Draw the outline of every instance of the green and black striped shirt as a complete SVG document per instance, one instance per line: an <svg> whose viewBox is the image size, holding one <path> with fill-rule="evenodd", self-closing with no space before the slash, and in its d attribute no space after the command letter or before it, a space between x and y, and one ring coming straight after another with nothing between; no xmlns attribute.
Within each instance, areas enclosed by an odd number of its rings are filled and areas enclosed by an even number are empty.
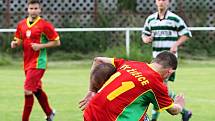
<svg viewBox="0 0 215 121"><path fill-rule="evenodd" d="M177 15L169 11L166 11L164 19L160 20L159 17L158 12L155 13L151 15L146 19L143 31L142 32L143 35L146 36L153 36L153 40L152 44L153 50L153 57L156 57L161 51L165 50L169 50L178 39L181 36L185 35L189 37L192 37L192 35L190 31L183 20ZM177 57L177 54L176 55Z"/></svg>

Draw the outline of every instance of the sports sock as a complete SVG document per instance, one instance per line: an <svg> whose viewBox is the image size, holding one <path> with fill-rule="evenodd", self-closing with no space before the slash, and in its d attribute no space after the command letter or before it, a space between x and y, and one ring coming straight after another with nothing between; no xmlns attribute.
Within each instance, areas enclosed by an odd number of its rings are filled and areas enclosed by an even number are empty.
<svg viewBox="0 0 215 121"><path fill-rule="evenodd" d="M189 111L186 109L184 107L181 113L182 114L187 113Z"/></svg>
<svg viewBox="0 0 215 121"><path fill-rule="evenodd" d="M156 111L153 109L152 112L152 120L157 120L159 116L160 113Z"/></svg>
<svg viewBox="0 0 215 121"><path fill-rule="evenodd" d="M52 114L52 109L50 107L48 102L48 98L46 94L42 89L39 89L34 93L36 97L38 100L38 101L46 115L46 116L50 116L51 112Z"/></svg>
<svg viewBox="0 0 215 121"><path fill-rule="evenodd" d="M33 95L25 95L25 99L24 108L22 116L22 121L29 121L30 113L31 113L34 101L34 99Z"/></svg>

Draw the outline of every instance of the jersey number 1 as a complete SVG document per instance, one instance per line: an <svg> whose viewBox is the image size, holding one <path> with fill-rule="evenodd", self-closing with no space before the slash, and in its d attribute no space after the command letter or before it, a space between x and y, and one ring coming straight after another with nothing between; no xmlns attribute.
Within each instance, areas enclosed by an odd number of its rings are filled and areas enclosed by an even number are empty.
<svg viewBox="0 0 215 121"><path fill-rule="evenodd" d="M135 87L135 84L131 81L125 81L127 82L122 82L121 86L117 88L109 94L108 94L107 98L110 102L111 101L123 93ZM119 76L114 76L115 78L111 78L111 80L113 80L118 77ZM121 72L116 72L119 73ZM120 73L119 75L121 75Z"/></svg>

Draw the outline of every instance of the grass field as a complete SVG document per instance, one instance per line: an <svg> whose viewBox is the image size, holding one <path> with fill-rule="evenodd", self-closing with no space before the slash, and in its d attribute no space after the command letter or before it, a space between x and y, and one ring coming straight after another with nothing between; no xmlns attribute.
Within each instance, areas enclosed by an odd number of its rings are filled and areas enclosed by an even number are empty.
<svg viewBox="0 0 215 121"><path fill-rule="evenodd" d="M49 68L46 73L43 79L44 88L48 94L51 105L55 108L57 112L56 116L55 121L82 121L82 113L78 107L78 103L86 93L88 86L88 81L90 65L91 61L83 61L79 62L53 62L49 64ZM175 83L170 83L171 88L172 88L177 92L184 92L186 99L186 107L190 108L193 112L193 116L191 121L215 121L214 111L215 113L215 82L214 78L215 70L215 61L182 61L177 72L177 79ZM18 63L12 66L0 66L0 83L1 81L0 90L0 121L20 121L21 117L24 99L23 96L23 86L24 74L22 68ZM31 116L31 121L44 121L44 114L41 109L36 99L35 100L33 110ZM163 111L160 118L160 121L180 121L180 115L176 116L172 116Z"/></svg>

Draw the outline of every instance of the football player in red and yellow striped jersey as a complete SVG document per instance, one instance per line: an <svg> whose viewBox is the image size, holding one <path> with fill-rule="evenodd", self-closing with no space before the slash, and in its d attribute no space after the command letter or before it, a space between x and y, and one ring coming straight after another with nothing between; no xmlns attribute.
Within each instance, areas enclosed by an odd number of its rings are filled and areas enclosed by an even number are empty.
<svg viewBox="0 0 215 121"><path fill-rule="evenodd" d="M177 67L177 60L174 54L166 51L161 53L153 60L151 64L147 64L143 62L131 61L127 61L123 59L118 59L102 57L98 57L96 58L92 67L92 72L98 64L105 63L110 63L115 66L117 70L104 84L95 94L94 83L95 79L93 77L97 77L99 73L91 73L91 78L89 93L94 92L94 96L88 97L89 103L82 100L79 107L84 108L84 120L87 121L126 121L124 120L135 121L144 120L145 115L149 105L151 103L155 106L157 111L167 110L170 114L175 115L181 112L184 105L184 99L183 95L178 95L174 102L168 95L168 91L166 86L163 82L164 79L168 77L174 72Z"/></svg>
<svg viewBox="0 0 215 121"><path fill-rule="evenodd" d="M24 69L26 78L24 82L25 101L22 119L22 121L29 121L30 114L33 106L34 100L33 94L34 95L35 95L39 102L43 110L47 116L47 121L52 121L52 120L54 113L53 109L49 106L48 99L46 93L43 91L42 86L41 78L42 78L46 68L47 64L47 55L46 48L54 47L60 45L60 41L58 33L55 30L52 24L48 22L40 17L41 10L40 3L38 0L30 0L28 4L28 14L29 14L27 18L20 21L17 26L14 39L11 43L11 48L15 48L21 45L22 45L23 49L24 65Z"/></svg>

